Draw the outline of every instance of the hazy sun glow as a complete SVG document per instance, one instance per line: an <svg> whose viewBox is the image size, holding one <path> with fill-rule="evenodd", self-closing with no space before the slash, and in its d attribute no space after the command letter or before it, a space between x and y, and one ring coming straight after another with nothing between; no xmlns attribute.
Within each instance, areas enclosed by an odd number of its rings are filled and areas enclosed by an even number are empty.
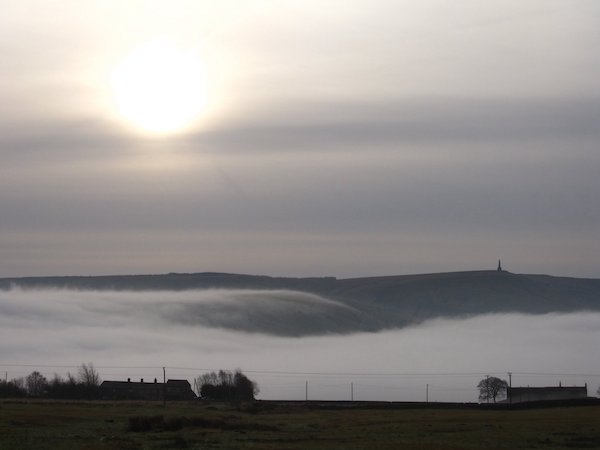
<svg viewBox="0 0 600 450"><path fill-rule="evenodd" d="M157 41L144 45L127 56L115 70L112 77L112 84L118 114L138 131L149 134L166 134L179 132L193 125L205 107L206 99L204 70L199 60L193 53L185 51L169 43Z"/></svg>

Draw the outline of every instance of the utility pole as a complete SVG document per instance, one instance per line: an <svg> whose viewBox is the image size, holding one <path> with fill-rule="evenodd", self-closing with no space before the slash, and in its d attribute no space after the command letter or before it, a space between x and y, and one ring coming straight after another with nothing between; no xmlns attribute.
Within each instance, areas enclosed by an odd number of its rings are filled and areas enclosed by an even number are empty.
<svg viewBox="0 0 600 450"><path fill-rule="evenodd" d="M428 395L429 389L429 384L426 384L426 403L430 402L429 401L429 393Z"/></svg>
<svg viewBox="0 0 600 450"><path fill-rule="evenodd" d="M354 401L354 395L353 382L351 382L351 401Z"/></svg>
<svg viewBox="0 0 600 450"><path fill-rule="evenodd" d="M163 406L166 407L166 369L163 365L162 370L163 368Z"/></svg>
<svg viewBox="0 0 600 450"><path fill-rule="evenodd" d="M508 372L509 379L509 383L508 398L510 404L512 404L512 394L511 390L512 386L512 372Z"/></svg>

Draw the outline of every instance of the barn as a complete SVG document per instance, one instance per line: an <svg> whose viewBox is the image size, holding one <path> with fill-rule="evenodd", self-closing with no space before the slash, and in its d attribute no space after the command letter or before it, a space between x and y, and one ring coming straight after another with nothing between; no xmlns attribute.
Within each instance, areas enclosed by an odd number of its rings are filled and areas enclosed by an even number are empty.
<svg viewBox="0 0 600 450"><path fill-rule="evenodd" d="M587 398L587 384L584 386L575 386L569 387L560 385L552 387L509 387L507 391L508 402L515 403L560 400L569 400Z"/></svg>

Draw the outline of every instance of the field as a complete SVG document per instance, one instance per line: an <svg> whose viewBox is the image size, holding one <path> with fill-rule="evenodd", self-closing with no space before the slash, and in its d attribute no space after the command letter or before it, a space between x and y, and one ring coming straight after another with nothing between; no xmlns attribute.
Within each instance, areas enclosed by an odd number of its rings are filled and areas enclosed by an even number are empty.
<svg viewBox="0 0 600 450"><path fill-rule="evenodd" d="M0 404L0 450L20 449L165 449L174 448L197 449L332 449L505 449L547 449L600 448L600 405L520 410L496 410L418 405L328 404L265 402L237 407L196 403L168 403L165 407L160 403L138 402L86 402L2 400Z"/></svg>

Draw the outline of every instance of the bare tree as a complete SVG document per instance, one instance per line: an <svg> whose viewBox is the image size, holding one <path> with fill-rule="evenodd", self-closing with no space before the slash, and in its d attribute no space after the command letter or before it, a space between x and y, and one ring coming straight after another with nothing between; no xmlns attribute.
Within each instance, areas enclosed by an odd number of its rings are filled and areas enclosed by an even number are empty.
<svg viewBox="0 0 600 450"><path fill-rule="evenodd" d="M25 382L26 387L28 395L34 397L38 397L43 395L48 385L47 379L38 371L35 371L26 377Z"/></svg>
<svg viewBox="0 0 600 450"><path fill-rule="evenodd" d="M25 377L20 377L18 378L13 379L9 382L11 383L18 388L24 390L25 392L26 388Z"/></svg>
<svg viewBox="0 0 600 450"><path fill-rule="evenodd" d="M218 377L221 385L230 386L234 385L234 374L230 371L223 370L219 370Z"/></svg>
<svg viewBox="0 0 600 450"><path fill-rule="evenodd" d="M257 384L248 378L239 370L234 372L221 370L218 373L212 372L204 374L196 378L195 383L196 389L200 397L207 399L231 401L239 401L254 400L255 396L259 391Z"/></svg>
<svg viewBox="0 0 600 450"><path fill-rule="evenodd" d="M507 381L496 377L492 377L488 376L480 381L477 387L480 391L479 398L480 401L485 401L489 402L491 399L495 403L498 398L503 398L506 394L508 386Z"/></svg>
<svg viewBox="0 0 600 450"><path fill-rule="evenodd" d="M238 393L238 396L244 399L254 399L255 397L260 391L257 383L251 380L239 370L237 370L234 375L234 384Z"/></svg>
<svg viewBox="0 0 600 450"><path fill-rule="evenodd" d="M101 381L100 375L94 367L92 363L90 363L81 365L78 370L78 375L77 377L78 381L88 387L96 387L100 385Z"/></svg>
<svg viewBox="0 0 600 450"><path fill-rule="evenodd" d="M26 397L26 392L24 379L23 377L9 381L1 380L0 383L0 398L21 397Z"/></svg>
<svg viewBox="0 0 600 450"><path fill-rule="evenodd" d="M213 371L199 376L195 380L195 384L198 396L200 394L200 390L203 385L219 385L219 378L216 372Z"/></svg>

